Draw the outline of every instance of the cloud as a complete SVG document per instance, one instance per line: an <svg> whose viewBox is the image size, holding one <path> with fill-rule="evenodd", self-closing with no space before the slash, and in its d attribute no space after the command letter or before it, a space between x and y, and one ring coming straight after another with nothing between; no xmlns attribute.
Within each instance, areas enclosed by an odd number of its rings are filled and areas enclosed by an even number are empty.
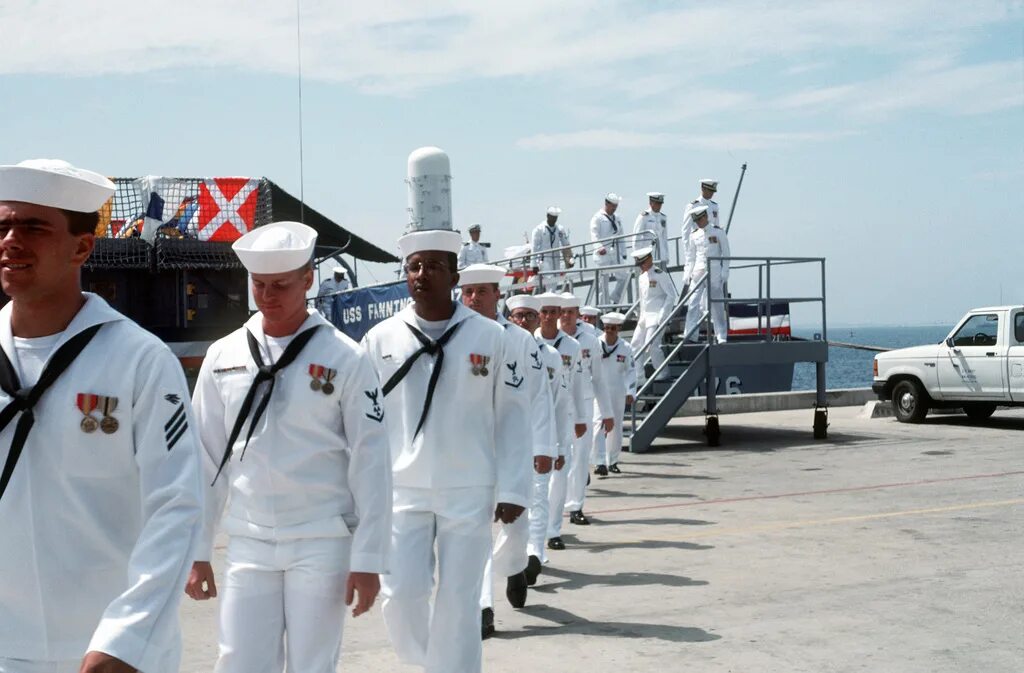
<svg viewBox="0 0 1024 673"><path fill-rule="evenodd" d="M835 110L859 120L876 121L914 110L939 110L956 115L984 114L1024 106L1021 66L1018 60L965 65L951 65L946 58L909 63L896 72L883 77L847 84L799 91L776 100L773 105L781 109L814 112Z"/></svg>
<svg viewBox="0 0 1024 673"><path fill-rule="evenodd" d="M787 147L797 144L829 141L850 136L854 132L753 132L700 134L652 133L606 129L596 129L574 132L534 135L518 140L516 145L522 149L543 151L589 149L611 150L683 147L693 149L720 151L738 151L761 150Z"/></svg>

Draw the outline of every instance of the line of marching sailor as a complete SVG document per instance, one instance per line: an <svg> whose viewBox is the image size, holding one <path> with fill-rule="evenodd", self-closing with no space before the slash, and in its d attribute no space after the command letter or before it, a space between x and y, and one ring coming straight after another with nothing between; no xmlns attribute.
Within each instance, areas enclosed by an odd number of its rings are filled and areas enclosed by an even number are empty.
<svg viewBox="0 0 1024 673"><path fill-rule="evenodd" d="M0 312L0 535L10 542L0 559L0 673L173 673L182 651L177 615L181 591L197 601L219 597L218 673L331 673L339 662L346 605L356 618L371 609L380 594L385 625L399 659L431 673L481 671L483 638L494 631L493 583L503 582L509 604L522 608L551 551L564 549L562 521L586 526L585 493L592 464L598 477L617 472L624 413L638 386L634 350L618 336L626 316L581 306L574 295L551 292L507 297L500 311L502 268L474 263L459 271L460 235L448 230L416 231L399 239L412 303L353 342L305 303L313 282L314 229L293 221L263 225L232 245L248 272L257 313L208 349L190 405L185 380L170 349L80 286L80 270L92 251L99 210L116 191L111 180L61 161L39 160L0 168L0 282L11 300ZM729 248L701 205L689 211L695 225L688 282L698 282L699 256ZM676 297L663 289L649 250L633 252L647 279L641 318L656 321ZM226 534L227 548L219 583L212 564L216 533Z"/></svg>

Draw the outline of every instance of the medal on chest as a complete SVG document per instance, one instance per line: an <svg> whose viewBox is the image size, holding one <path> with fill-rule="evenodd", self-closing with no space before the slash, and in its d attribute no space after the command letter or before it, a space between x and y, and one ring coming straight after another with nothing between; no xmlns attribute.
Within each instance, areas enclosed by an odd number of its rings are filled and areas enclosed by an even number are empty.
<svg viewBox="0 0 1024 673"><path fill-rule="evenodd" d="M90 414L98 405L98 395L78 393L76 397L76 405L84 416L80 424L81 430L86 433L94 433L99 427L99 422Z"/></svg>
<svg viewBox="0 0 1024 673"><path fill-rule="evenodd" d="M482 376L486 377L489 373L487 366L490 360L490 357L477 354L470 354L469 359L471 366L471 371L474 376Z"/></svg>
<svg viewBox="0 0 1024 673"><path fill-rule="evenodd" d="M90 434L99 429L106 434L114 434L119 428L119 422L112 416L118 405L118 398L114 397L80 393L76 395L76 406L84 414L79 426L83 432ZM98 421L91 413L99 408L103 418Z"/></svg>
<svg viewBox="0 0 1024 673"><path fill-rule="evenodd" d="M334 392L335 388L333 384L333 380L336 376L336 370L325 367L321 365L310 364L308 370L311 377L310 388L315 391L320 391L329 396Z"/></svg>

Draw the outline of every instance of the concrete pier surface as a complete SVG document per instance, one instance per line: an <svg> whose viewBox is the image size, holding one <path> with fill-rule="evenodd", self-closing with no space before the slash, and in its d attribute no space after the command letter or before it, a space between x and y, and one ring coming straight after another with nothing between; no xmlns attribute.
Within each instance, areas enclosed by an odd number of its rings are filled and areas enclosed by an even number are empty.
<svg viewBox="0 0 1024 673"><path fill-rule="evenodd" d="M648 454L622 456L622 475L593 480L585 507L594 524L563 527L568 550L550 552L551 559L523 610L513 610L504 598L504 580L495 587L497 635L484 643L484 670L495 673L767 672L1020 673L1024 663L1024 411L1000 411L986 423L974 426L961 416L931 417L922 425L902 425L893 420L861 418L857 407L831 409L828 440L812 440L812 410L721 415L721 448L704 447L701 418L676 419ZM340 671L411 672L419 669L400 664L389 645L378 605L369 615L347 620ZM216 601L197 603L184 599L185 653L182 672L211 672L216 656ZM218 574L223 570L223 539L215 558Z"/></svg>

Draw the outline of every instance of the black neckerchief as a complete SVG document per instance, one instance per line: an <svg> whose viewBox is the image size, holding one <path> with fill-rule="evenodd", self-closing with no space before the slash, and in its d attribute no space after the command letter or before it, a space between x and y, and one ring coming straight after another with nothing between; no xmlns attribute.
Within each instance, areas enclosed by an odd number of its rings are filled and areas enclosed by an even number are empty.
<svg viewBox="0 0 1024 673"><path fill-rule="evenodd" d="M385 397L404 379L417 359L423 354L436 355L437 359L432 369L422 413L413 437L418 435L424 424L431 405L436 386L440 375L444 359L444 353L443 346L446 345L462 322L458 322L446 330L438 340L434 341L410 324L405 324L421 344L421 348L414 352L389 379L382 388Z"/></svg>
<svg viewBox="0 0 1024 673"><path fill-rule="evenodd" d="M605 342L601 341L602 353L602 359L605 359L615 352L619 344L618 339L615 344L611 348L610 350L605 348Z"/></svg>
<svg viewBox="0 0 1024 673"><path fill-rule="evenodd" d="M215 477L214 482L227 464L233 452L233 447L252 408L258 388L263 383L269 381L269 386L257 406L248 431L240 459L244 459L244 455L255 428L266 409L274 389L277 373L296 359L300 352L312 337L320 325L316 325L298 334L288 345L277 362L269 366L265 365L260 352L258 342L251 332L247 329L246 334L249 351L258 369L257 373L244 399L235 422Z"/></svg>
<svg viewBox="0 0 1024 673"><path fill-rule="evenodd" d="M4 430L18 413L22 414L16 425L14 434L0 479L0 499L3 496L35 421L34 408L42 396L85 348L102 326L102 323L87 328L65 342L54 354L46 365L35 385L30 388L23 388L10 360L5 352L0 348L0 388L13 399L0 413L0 433Z"/></svg>

